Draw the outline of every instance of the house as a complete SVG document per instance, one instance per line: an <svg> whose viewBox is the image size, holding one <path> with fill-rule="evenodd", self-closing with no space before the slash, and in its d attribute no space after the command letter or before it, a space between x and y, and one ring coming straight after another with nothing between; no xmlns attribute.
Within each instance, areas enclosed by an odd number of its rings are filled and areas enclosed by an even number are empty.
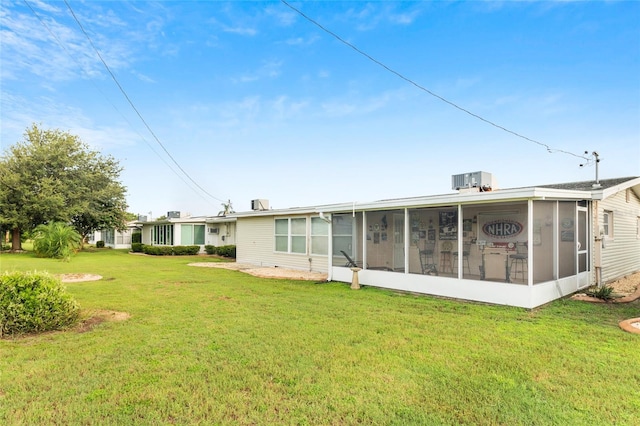
<svg viewBox="0 0 640 426"><path fill-rule="evenodd" d="M94 244L98 241L102 241L105 243L105 247L116 249L131 249L131 237L137 228L137 221L133 221L126 224L127 228L123 230L109 229L96 230L91 234L89 235L88 244Z"/></svg>
<svg viewBox="0 0 640 426"><path fill-rule="evenodd" d="M192 216L175 211L170 211L166 218L159 220L138 222L142 235L142 243L147 245L180 246L197 245L201 246L200 252L204 252L204 245L222 246L227 245L234 245L236 241L236 218L227 216Z"/></svg>
<svg viewBox="0 0 640 426"><path fill-rule="evenodd" d="M617 278L640 270L640 177L635 177L507 189L494 189L492 176L484 171L452 176L452 194L384 200L366 203L349 203L274 210L260 208L261 203L252 203L254 210L231 215L237 219L237 262L264 266L276 266L328 273L329 280L351 282L354 273L351 267L358 266L359 283L371 286L505 305L533 308L596 284L604 284Z"/></svg>

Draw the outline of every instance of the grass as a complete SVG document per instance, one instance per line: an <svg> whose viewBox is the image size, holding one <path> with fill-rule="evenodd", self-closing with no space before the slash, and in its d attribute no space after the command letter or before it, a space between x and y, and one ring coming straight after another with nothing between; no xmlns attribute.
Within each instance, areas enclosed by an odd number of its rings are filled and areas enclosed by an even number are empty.
<svg viewBox="0 0 640 426"><path fill-rule="evenodd" d="M0 270L47 270L52 273L89 273L103 275L102 281L66 284L85 310L106 309L131 313L128 321L103 323L87 333L67 331L0 341L0 424L283 424L558 425L633 425L640 416L640 336L620 331L618 321L639 316L640 304L590 304L563 299L533 311L404 294L365 287L358 292L341 283L324 284L261 278L223 269L187 267L194 258L135 256L114 249L80 253L68 263L21 254L0 254Z"/></svg>

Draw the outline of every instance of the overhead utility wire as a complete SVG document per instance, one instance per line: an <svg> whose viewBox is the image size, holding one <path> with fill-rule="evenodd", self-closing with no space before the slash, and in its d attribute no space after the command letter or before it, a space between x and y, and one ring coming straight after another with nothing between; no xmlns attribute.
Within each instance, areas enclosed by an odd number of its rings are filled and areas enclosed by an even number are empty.
<svg viewBox="0 0 640 426"><path fill-rule="evenodd" d="M532 139L509 129L472 112L437 94L424 87L407 77L391 68L342 38L338 35L311 18L284 0L279 0L285 5L301 16L355 51L398 77L430 95L463 112L488 124L513 135L520 138L544 147L550 153L559 152L589 161L590 159L582 155L578 155L574 153L560 149L551 148L548 144Z"/></svg>
<svg viewBox="0 0 640 426"><path fill-rule="evenodd" d="M189 183L185 180L183 176L176 171L153 147L146 139L144 136L139 133L127 118L116 106L93 80L91 80L94 86L105 98L114 109L140 137L145 143L163 163L195 193L206 201L209 201ZM65 45L50 28L33 8L26 0L23 0L33 14L54 39L57 41L60 46L81 70L83 67L65 46Z"/></svg>
<svg viewBox="0 0 640 426"><path fill-rule="evenodd" d="M106 69L116 84L123 95L127 100L132 108L136 113L147 129L156 141L173 162L188 179L200 189L203 193L216 200L223 202L226 202L214 196L199 185L180 165L169 152L152 130L133 103L101 55L88 34L76 16L67 0L64 1L76 22L86 37Z"/></svg>

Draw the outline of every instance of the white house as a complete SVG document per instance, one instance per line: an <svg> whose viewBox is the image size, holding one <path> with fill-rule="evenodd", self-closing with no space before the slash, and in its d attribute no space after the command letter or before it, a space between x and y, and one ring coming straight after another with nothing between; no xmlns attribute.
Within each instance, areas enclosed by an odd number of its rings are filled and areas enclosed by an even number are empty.
<svg viewBox="0 0 640 426"><path fill-rule="evenodd" d="M123 230L109 229L98 230L89 235L88 244L94 244L98 241L104 241L106 247L117 249L131 249L131 237L133 233L137 228L137 221L127 222L127 228Z"/></svg>
<svg viewBox="0 0 640 426"><path fill-rule="evenodd" d="M197 245L201 246L200 252L204 252L205 245L219 246L236 244L236 218L227 216L195 216L185 215L179 212L168 212L166 219L153 221L137 222L142 231L142 243L149 245L180 246Z"/></svg>
<svg viewBox="0 0 640 426"><path fill-rule="evenodd" d="M230 215L237 219L237 262L326 272L330 280L351 282L354 264L361 268L359 282L366 285L484 302L532 308L595 284L601 284L640 270L640 177L625 178L521 188L494 190L489 173L477 172L452 177L452 186L457 192L450 194L376 201L368 203L349 203L276 210L261 209Z"/></svg>

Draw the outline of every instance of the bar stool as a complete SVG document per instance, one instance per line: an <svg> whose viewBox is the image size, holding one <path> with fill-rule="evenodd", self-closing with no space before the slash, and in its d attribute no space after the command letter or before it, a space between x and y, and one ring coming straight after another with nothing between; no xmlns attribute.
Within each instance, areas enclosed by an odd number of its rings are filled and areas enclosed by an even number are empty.
<svg viewBox="0 0 640 426"><path fill-rule="evenodd" d="M516 253L508 256L511 260L510 270L513 277L517 279L518 271L521 275L522 280L525 280L525 271L528 275L528 248L526 242L516 242Z"/></svg>
<svg viewBox="0 0 640 426"><path fill-rule="evenodd" d="M446 241L441 245L440 256L440 270L445 273L448 269L452 274L453 272L452 259L451 254L452 256L452 244L450 241Z"/></svg>
<svg viewBox="0 0 640 426"><path fill-rule="evenodd" d="M465 242L463 242L463 250L462 254L463 262L463 272L464 274L464 269L466 265L467 272L470 274L469 254L470 254L471 247L471 243ZM453 252L453 262L456 266L457 269L458 262L458 258L459 254L457 250Z"/></svg>

